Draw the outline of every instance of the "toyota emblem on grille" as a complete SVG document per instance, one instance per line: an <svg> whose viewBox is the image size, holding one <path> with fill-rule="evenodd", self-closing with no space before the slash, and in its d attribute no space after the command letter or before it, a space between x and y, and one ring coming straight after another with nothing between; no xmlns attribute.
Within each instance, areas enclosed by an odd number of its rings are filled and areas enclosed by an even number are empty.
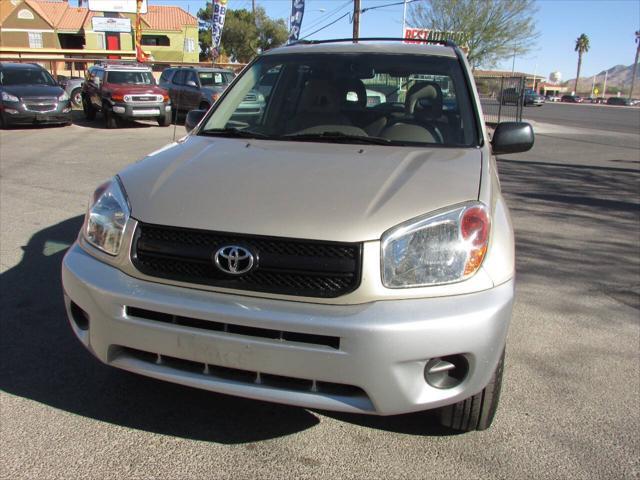
<svg viewBox="0 0 640 480"><path fill-rule="evenodd" d="M214 255L214 263L223 272L234 275L240 275L249 272L255 264L255 256L247 249L241 246L229 245L218 249Z"/></svg>

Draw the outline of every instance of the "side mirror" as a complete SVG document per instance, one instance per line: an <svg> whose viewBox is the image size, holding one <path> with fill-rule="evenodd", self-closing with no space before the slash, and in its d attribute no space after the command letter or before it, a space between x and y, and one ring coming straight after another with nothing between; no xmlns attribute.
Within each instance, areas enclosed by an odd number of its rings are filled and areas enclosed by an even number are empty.
<svg viewBox="0 0 640 480"><path fill-rule="evenodd" d="M202 119L207 112L206 110L192 110L188 112L185 121L185 128L187 132L191 132L195 127Z"/></svg>
<svg viewBox="0 0 640 480"><path fill-rule="evenodd" d="M191 80L190 80L186 82L186 86L193 87L197 88L197 85L195 81Z"/></svg>
<svg viewBox="0 0 640 480"><path fill-rule="evenodd" d="M528 151L533 147L534 141L534 133L530 124L525 122L500 122L497 126L494 132L491 144L492 144L493 155L517 153Z"/></svg>

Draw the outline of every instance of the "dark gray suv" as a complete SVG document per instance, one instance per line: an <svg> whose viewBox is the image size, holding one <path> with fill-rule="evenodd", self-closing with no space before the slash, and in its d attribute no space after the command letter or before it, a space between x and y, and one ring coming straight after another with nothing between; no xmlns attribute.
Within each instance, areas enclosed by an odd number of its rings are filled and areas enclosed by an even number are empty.
<svg viewBox="0 0 640 480"><path fill-rule="evenodd" d="M232 71L218 68L205 68L186 67L182 68L167 68L162 74L159 81L159 85L168 91L175 111L188 111L196 109L208 109L219 97L233 79L235 75Z"/></svg>

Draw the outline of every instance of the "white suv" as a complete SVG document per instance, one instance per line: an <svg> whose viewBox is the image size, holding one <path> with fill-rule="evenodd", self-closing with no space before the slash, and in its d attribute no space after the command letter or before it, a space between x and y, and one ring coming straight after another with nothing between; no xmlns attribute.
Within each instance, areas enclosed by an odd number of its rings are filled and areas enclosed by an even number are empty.
<svg viewBox="0 0 640 480"><path fill-rule="evenodd" d="M285 47L264 53L248 66L208 112L192 111L185 122L192 133L127 168L95 190L79 239L64 258L63 281L71 327L81 342L103 363L156 378L222 393L307 407L367 414L389 415L439 408L443 424L462 431L488 428L498 405L506 339L514 295L514 239L508 210L500 191L494 154L525 151L533 145L533 131L527 123L498 124L490 143L474 84L464 55L453 44L425 45L394 43L319 42ZM260 91L265 97L265 110L249 124L238 110L249 91ZM368 90L382 93L383 102L367 102Z"/></svg>

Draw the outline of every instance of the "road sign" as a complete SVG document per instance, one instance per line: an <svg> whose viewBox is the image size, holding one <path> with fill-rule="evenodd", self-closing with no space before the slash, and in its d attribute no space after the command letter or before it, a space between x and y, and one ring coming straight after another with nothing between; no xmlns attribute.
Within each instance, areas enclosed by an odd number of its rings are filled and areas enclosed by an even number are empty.
<svg viewBox="0 0 640 480"><path fill-rule="evenodd" d="M136 0L88 0L88 7L89 11L106 12L133 13L137 12ZM145 14L147 13L147 0L143 0L140 13Z"/></svg>
<svg viewBox="0 0 640 480"><path fill-rule="evenodd" d="M596 88L594 88L594 94L597 95L599 94L599 90L596 86Z"/></svg>

